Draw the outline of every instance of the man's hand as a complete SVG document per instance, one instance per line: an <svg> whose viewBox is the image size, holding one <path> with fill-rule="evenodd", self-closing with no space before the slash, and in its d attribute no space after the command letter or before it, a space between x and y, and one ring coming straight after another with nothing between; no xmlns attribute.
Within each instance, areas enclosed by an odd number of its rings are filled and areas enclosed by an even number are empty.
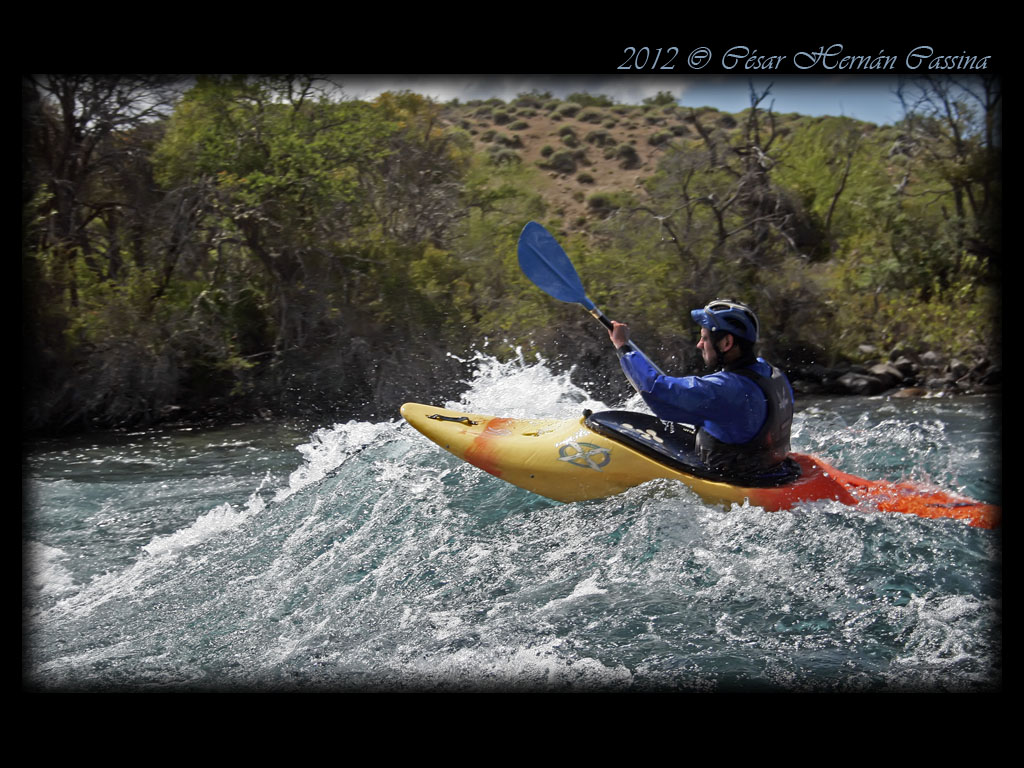
<svg viewBox="0 0 1024 768"><path fill-rule="evenodd" d="M608 333L613 344L617 349L625 345L629 342L630 332L628 325L611 320L613 328Z"/></svg>

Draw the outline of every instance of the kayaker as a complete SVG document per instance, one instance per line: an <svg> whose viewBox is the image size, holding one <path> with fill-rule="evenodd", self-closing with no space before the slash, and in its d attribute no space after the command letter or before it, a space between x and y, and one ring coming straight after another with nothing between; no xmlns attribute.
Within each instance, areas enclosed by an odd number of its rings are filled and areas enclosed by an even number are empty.
<svg viewBox="0 0 1024 768"><path fill-rule="evenodd" d="M790 463L784 463L790 448L790 435L793 413L793 392L785 374L754 353L760 330L756 314L744 304L726 299L716 299L690 314L701 327L698 345L705 364L716 372L703 376L673 377L659 374L643 354L631 350L627 344L630 334L628 325L614 321L609 335L616 348L624 373L656 416L665 421L686 423L696 426L695 450L702 463L712 470L730 478L762 477L791 471Z"/></svg>

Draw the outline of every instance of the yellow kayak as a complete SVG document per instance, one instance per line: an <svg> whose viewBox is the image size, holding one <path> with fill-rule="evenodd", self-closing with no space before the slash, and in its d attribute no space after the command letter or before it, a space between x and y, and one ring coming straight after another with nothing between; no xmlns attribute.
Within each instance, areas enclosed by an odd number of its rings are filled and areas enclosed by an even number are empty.
<svg viewBox="0 0 1024 768"><path fill-rule="evenodd" d="M565 419L520 419L468 413L408 402L401 407L401 416L429 439L461 459L509 483L557 501L570 502L609 497L655 478L682 481L708 503L723 505L750 503L770 510L787 509L802 501L833 500L853 506L867 501L879 509L923 516L960 518L980 527L997 527L1001 513L998 507L906 484L866 480L839 471L813 456L795 453L789 455L795 476L768 486L737 485L702 474L700 469L667 457L673 438L662 423L648 415L610 412Z"/></svg>

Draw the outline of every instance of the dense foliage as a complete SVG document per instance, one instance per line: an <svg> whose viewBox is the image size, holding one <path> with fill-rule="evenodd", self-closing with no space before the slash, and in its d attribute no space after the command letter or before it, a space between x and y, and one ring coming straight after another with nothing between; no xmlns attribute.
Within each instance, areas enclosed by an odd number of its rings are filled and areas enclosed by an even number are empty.
<svg viewBox="0 0 1024 768"><path fill-rule="evenodd" d="M556 303L534 288L518 271L514 244L525 221L536 218L554 231L574 259L597 305L632 322L647 349L683 366L693 361L686 311L716 294L744 298L760 310L770 352L789 365L854 356L862 343L932 347L950 354L996 354L1001 204L999 95L996 81L919 81L905 86L906 120L882 128L848 119L775 115L754 92L750 109L736 116L677 107L661 93L640 107L617 105L605 96L580 93L564 103L546 94L524 94L511 104L440 105L412 93L386 93L372 101L352 100L326 82L303 76L207 76L187 84L161 77L50 75L27 78L23 85L23 278L27 427L53 429L142 424L177 417L274 412L392 415L403 398L438 396L459 382L459 355L486 343L500 355L523 343L588 370L609 366L600 332L578 308ZM551 177L576 173L597 150L629 169L638 164L635 146L613 140L610 128L646 114L660 159L639 188L590 192L588 216L572 220L544 194ZM536 163L521 162L521 132L540 114L569 128L552 137ZM581 172L574 180L592 187L595 175ZM495 126L481 134L479 119Z"/></svg>

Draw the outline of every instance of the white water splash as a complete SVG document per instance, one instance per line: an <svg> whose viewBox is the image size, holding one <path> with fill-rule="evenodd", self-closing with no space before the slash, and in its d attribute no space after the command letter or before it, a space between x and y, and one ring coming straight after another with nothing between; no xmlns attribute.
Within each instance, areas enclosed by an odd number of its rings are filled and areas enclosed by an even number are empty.
<svg viewBox="0 0 1024 768"><path fill-rule="evenodd" d="M490 648L462 649L444 657L410 661L400 667L397 685L438 690L464 690L484 691L491 689L503 691L572 690L629 690L633 683L633 672L620 665L607 665L592 657L566 658L558 640L517 648L500 647Z"/></svg>
<svg viewBox="0 0 1024 768"><path fill-rule="evenodd" d="M144 546L143 550L153 557L171 556L176 555L185 549L195 546L227 531L237 528L252 516L265 510L265 504L258 493L252 496L243 509L237 510L230 504L225 503L198 518L193 524L172 534L154 539L151 543Z"/></svg>
<svg viewBox="0 0 1024 768"><path fill-rule="evenodd" d="M42 595L59 595L72 591L75 587L75 583L70 573L59 561L67 558L67 554L59 549L35 542L29 542L24 553L24 561L27 565L26 574L26 587L37 592Z"/></svg>
<svg viewBox="0 0 1024 768"><path fill-rule="evenodd" d="M576 584L572 592L565 597L553 600L544 606L544 610L556 610L562 607L566 604L584 597L607 594L608 590L597 585L601 575L596 573Z"/></svg>
<svg viewBox="0 0 1024 768"><path fill-rule="evenodd" d="M534 362L527 362L521 349L517 347L517 357L507 362L479 354L472 358L477 364L477 368L459 402L446 402L445 407L458 410L517 418L563 418L578 415L583 409L602 410L610 407L593 399L588 393L571 382L571 372L557 374L551 371L546 360L537 355Z"/></svg>
<svg viewBox="0 0 1024 768"><path fill-rule="evenodd" d="M338 424L328 429L320 429L311 438L309 443L298 446L297 451L304 456L304 463L290 475L288 487L279 489L274 498L275 503L283 501L302 489L321 481L342 464L367 447L381 444L395 437L395 427L393 423L372 423L351 421L345 424Z"/></svg>
<svg viewBox="0 0 1024 768"><path fill-rule="evenodd" d="M171 534L157 537L141 548L146 555L125 570L106 572L94 577L85 587L59 601L53 608L56 613L83 617L109 602L143 598L144 593L159 589L159 575L185 551L239 527L252 517L265 510L265 503L256 491L240 511L229 503L221 504L198 518L191 524Z"/></svg>

